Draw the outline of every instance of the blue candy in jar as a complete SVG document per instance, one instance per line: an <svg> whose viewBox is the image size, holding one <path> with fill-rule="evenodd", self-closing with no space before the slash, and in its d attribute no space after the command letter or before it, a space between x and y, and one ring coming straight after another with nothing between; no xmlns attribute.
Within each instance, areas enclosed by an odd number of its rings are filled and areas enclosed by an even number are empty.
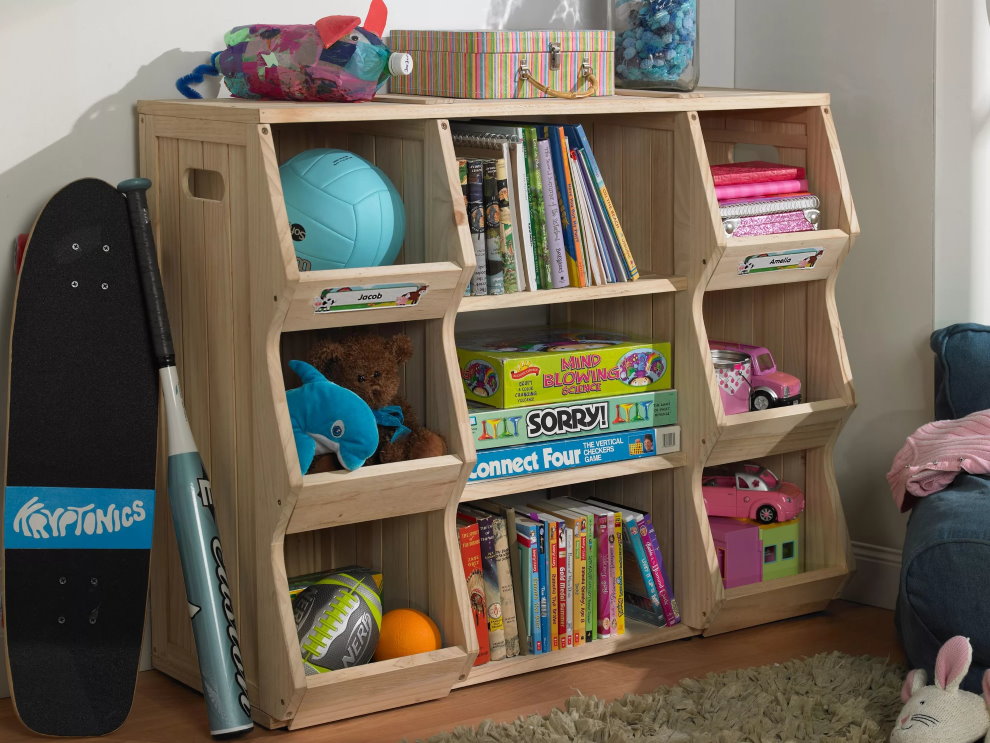
<svg viewBox="0 0 990 743"><path fill-rule="evenodd" d="M616 86L629 88L690 91L697 85L699 71L697 19L698 0L611 0L609 7L609 25L616 35Z"/></svg>

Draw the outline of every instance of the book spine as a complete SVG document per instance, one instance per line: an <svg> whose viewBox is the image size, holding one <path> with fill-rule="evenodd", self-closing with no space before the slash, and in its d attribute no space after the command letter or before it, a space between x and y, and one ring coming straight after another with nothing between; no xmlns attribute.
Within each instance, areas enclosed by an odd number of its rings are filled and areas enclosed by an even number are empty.
<svg viewBox="0 0 990 743"><path fill-rule="evenodd" d="M487 605L484 583L483 569L480 546L480 535L477 523L457 527L463 568L467 585L472 615L479 646L479 651L473 665L477 666L488 662L490 658Z"/></svg>
<svg viewBox="0 0 990 743"><path fill-rule="evenodd" d="M517 523L518 538L520 542L520 571L528 576L528 593L526 597L527 617L529 636L529 649L532 654L544 653L542 636L540 606L540 553L539 544L540 538L538 529L534 525Z"/></svg>
<svg viewBox="0 0 990 743"><path fill-rule="evenodd" d="M483 201L485 233L487 294L492 295L500 295L505 293L504 280L504 266L502 258L502 247L500 229L500 212L496 173L496 160L483 160Z"/></svg>
<svg viewBox="0 0 990 743"><path fill-rule="evenodd" d="M548 576L549 570L548 540L546 526L543 522L538 522L537 526L538 534L537 542L538 562L539 612L540 623L539 623L542 653L550 652L550 610Z"/></svg>
<svg viewBox="0 0 990 743"><path fill-rule="evenodd" d="M585 529L587 540L587 553L588 559L585 570L586 582L586 603L585 642L592 642L597 632L597 590L598 582L597 577L598 573L597 562L597 539L595 531L595 521L594 516L589 514L585 518Z"/></svg>
<svg viewBox="0 0 990 743"><path fill-rule="evenodd" d="M507 146L510 156L508 197L515 222L515 259L521 273L519 277L519 290L537 290L537 260L533 244L532 217L530 212L528 179L526 169L526 159L525 146L521 137Z"/></svg>
<svg viewBox="0 0 990 743"><path fill-rule="evenodd" d="M550 644L551 650L561 650L559 642L560 593L559 586L559 577L558 526L556 522L550 521L546 522L548 538L548 546L549 564L548 581L550 588L549 602L550 606Z"/></svg>
<svg viewBox="0 0 990 743"><path fill-rule="evenodd" d="M543 198L546 212L546 223L549 259L550 287L555 288L564 288L570 285L568 273L567 256L563 233L563 226L555 174L553 168L549 141L545 139L537 141L539 165L542 181Z"/></svg>
<svg viewBox="0 0 990 743"><path fill-rule="evenodd" d="M478 522L480 537L489 631L489 645L492 661L503 660L506 656L505 635L497 568L496 557L495 537L492 517L480 517Z"/></svg>
<svg viewBox="0 0 990 743"><path fill-rule="evenodd" d="M715 186L716 199L726 199L763 196L792 193L807 190L808 186L807 180L801 179L753 183L719 186Z"/></svg>
<svg viewBox="0 0 990 743"><path fill-rule="evenodd" d="M571 275L572 284L579 287L588 286L588 268L585 264L584 255L584 248L581 238L579 221L573 180L570 168L570 160L567 139L562 126L551 127L551 146L557 148L559 159L561 175L557 178L558 184L566 193L566 204L572 244L568 255L569 261L569 273L573 267ZM565 226L565 247L567 230ZM573 260L574 266L570 266ZM577 283L573 283L576 277Z"/></svg>
<svg viewBox="0 0 990 743"><path fill-rule="evenodd" d="M622 253L630 281L639 279L639 273L628 242L621 227L616 209L607 189L602 175L582 125L579 124L573 127L588 163L591 175L594 180L597 192L606 213L607 213L611 226Z"/></svg>
<svg viewBox="0 0 990 743"><path fill-rule="evenodd" d="M523 127L523 136L524 156L526 168L527 192L530 215L530 227L531 239L535 261L537 285L535 288L546 289L552 286L550 274L550 260L546 224L546 212L535 127Z"/></svg>
<svg viewBox="0 0 990 743"><path fill-rule="evenodd" d="M637 566L642 580L642 584L650 603L651 609L659 616L663 616L659 594L652 576L652 571L644 547L644 535L639 524L634 517L630 516L624 520L624 537L625 543L628 547L628 552L633 558ZM626 581L626 596L634 592L632 585L633 581Z"/></svg>
<svg viewBox="0 0 990 743"><path fill-rule="evenodd" d="M573 549L573 529L562 527L565 536L563 553L563 587L564 599L563 636L566 647L573 647L573 578L572 571Z"/></svg>
<svg viewBox="0 0 990 743"><path fill-rule="evenodd" d="M528 596L527 592L514 589L514 584L516 577L520 576L522 568L519 552L516 548L518 536L515 509L498 504L496 507L503 516L505 520L510 572L509 576L510 584L513 588L516 624L518 637L519 653L524 655L529 653L531 628L527 611L526 603Z"/></svg>
<svg viewBox="0 0 990 743"><path fill-rule="evenodd" d="M608 539L608 519L604 516L595 516L596 535L598 544L597 589L598 620L596 630L596 637L601 639L608 638L611 633L610 610L611 601L609 588L610 580L610 562L609 557L610 551Z"/></svg>
<svg viewBox="0 0 990 743"><path fill-rule="evenodd" d="M467 168L467 160L463 158L457 159L458 165L459 180L461 187L466 215L469 214L469 194ZM465 288L465 296L471 295L471 281Z"/></svg>
<svg viewBox="0 0 990 743"><path fill-rule="evenodd" d="M487 294L487 278L485 225L483 199L483 172L484 168L482 160L467 160L468 191L468 212L469 224L476 261L476 268L472 278L471 287L472 295L479 296Z"/></svg>
<svg viewBox="0 0 990 743"><path fill-rule="evenodd" d="M676 599L664 565L662 554L652 522L652 517L648 513L644 517L644 522L650 542L655 554L659 579L657 585L665 617L669 626L673 626L681 621L681 617Z"/></svg>
<svg viewBox="0 0 990 743"><path fill-rule="evenodd" d="M574 580L573 593L576 608L575 612L573 633L575 647L585 644L587 617L587 587L586 583L587 573L587 537L584 518L575 520L575 533L573 570Z"/></svg>
<svg viewBox="0 0 990 743"><path fill-rule="evenodd" d="M519 569L514 575L518 576L519 584L519 590L515 593L522 597L522 612L519 616L525 618L519 628L525 627L525 636L520 632L520 644L521 654L524 647L530 655L536 652L532 644L533 632L532 593L532 574L529 568L532 557L532 548L529 538L518 532L514 548L517 558L516 563Z"/></svg>
<svg viewBox="0 0 990 743"><path fill-rule="evenodd" d="M499 209L499 232L500 250L503 266L503 283L505 293L514 293L520 290L518 268L515 257L516 249L509 200L506 161L501 158L496 161L496 184Z"/></svg>
<svg viewBox="0 0 990 743"><path fill-rule="evenodd" d="M582 203L587 205L589 227L593 234L599 260L605 272L608 283L623 282L627 280L626 270L623 261L613 253L611 243L612 237L607 227L604 214L589 172L587 162L582 150L576 149L571 151L572 163L572 171L579 174L578 181L582 195Z"/></svg>
<svg viewBox="0 0 990 743"><path fill-rule="evenodd" d="M510 658L519 655L520 647L515 600L509 554L508 529L506 519L500 516L495 516L491 519L494 533L494 557L496 566L505 642L505 657Z"/></svg>
<svg viewBox="0 0 990 743"><path fill-rule="evenodd" d="M615 574L615 583L613 595L613 607L616 619L616 630L619 635L625 634L624 595L625 586L624 575L624 562L622 558L622 512L615 512L613 526L613 563Z"/></svg>
<svg viewBox="0 0 990 743"><path fill-rule="evenodd" d="M593 223L592 215L587 193L574 152L572 149L568 154L568 166L570 170L580 236L580 243L583 254L589 285L602 285L606 283L614 283L602 259L601 250Z"/></svg>

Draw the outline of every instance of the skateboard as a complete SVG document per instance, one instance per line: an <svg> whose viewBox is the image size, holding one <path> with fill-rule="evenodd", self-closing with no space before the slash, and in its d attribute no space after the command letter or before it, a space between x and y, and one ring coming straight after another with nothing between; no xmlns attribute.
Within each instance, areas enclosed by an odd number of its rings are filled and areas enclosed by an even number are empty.
<svg viewBox="0 0 990 743"><path fill-rule="evenodd" d="M158 420L158 385L125 197L109 184L87 178L67 185L48 202L32 230L18 279L10 347L6 469L3 508L3 611L11 693L18 718L32 731L53 736L88 736L109 733L122 724L132 704L144 623L154 511Z"/></svg>

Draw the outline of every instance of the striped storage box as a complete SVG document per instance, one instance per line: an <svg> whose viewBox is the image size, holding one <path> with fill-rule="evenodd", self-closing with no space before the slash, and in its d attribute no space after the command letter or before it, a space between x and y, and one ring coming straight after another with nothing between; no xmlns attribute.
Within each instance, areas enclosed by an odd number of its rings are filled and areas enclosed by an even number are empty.
<svg viewBox="0 0 990 743"><path fill-rule="evenodd" d="M574 97L614 94L614 32L601 30L484 31L451 31L395 30L390 33L389 44L392 50L410 54L415 62L412 75L391 78L391 91L396 93L467 98L529 98L555 96Z"/></svg>

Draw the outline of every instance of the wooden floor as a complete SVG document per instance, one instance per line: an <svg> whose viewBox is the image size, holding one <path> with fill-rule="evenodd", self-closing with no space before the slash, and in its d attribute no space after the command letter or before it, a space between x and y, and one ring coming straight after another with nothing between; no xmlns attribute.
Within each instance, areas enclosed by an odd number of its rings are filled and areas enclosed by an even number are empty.
<svg viewBox="0 0 990 743"><path fill-rule="evenodd" d="M473 726L485 719L508 722L526 714L544 714L577 693L609 699L629 693L643 693L681 679L729 669L761 665L833 650L904 660L897 642L892 612L839 601L826 612L709 638L692 638L457 690L444 699L293 732L258 730L241 740L280 738L288 743L395 741L406 739L412 741L462 725ZM210 740L201 696L154 670L139 674L136 698L130 717L118 732L95 740L135 743L187 743ZM15 743L41 740L20 727L9 700L0 700L0 742Z"/></svg>

